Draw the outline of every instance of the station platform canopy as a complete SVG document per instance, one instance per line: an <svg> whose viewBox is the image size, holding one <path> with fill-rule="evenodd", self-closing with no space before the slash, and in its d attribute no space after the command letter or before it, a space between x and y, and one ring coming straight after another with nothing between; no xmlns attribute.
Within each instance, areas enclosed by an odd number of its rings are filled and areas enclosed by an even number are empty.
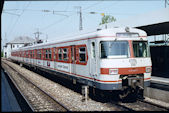
<svg viewBox="0 0 169 113"><path fill-rule="evenodd" d="M147 35L150 36L154 35L169 34L169 8L165 8L163 9L162 9L148 13L147 13L140 15L136 16L121 20L114 22L109 23L105 25L101 25L101 28L106 26L108 28L114 27L118 27L125 26L138 28L143 30L146 31Z"/></svg>

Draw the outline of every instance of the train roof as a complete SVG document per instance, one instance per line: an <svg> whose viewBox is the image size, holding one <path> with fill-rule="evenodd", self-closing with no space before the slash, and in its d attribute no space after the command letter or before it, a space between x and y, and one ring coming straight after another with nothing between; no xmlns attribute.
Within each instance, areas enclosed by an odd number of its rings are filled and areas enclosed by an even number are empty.
<svg viewBox="0 0 169 113"><path fill-rule="evenodd" d="M59 43L72 41L77 40L86 39L90 38L95 37L105 36L116 37L116 33L122 33L126 32L126 27L116 27L112 28L104 29L99 29L92 31L87 32L85 31L79 33L72 36L66 36L60 37L60 40L46 42L46 43L37 44L30 46L22 47L18 49L25 49L33 47L44 46L42 45L46 46L44 45ZM146 32L142 30L135 28L128 27L128 30L129 28L130 32L135 33L139 33L139 36L143 37L147 36Z"/></svg>

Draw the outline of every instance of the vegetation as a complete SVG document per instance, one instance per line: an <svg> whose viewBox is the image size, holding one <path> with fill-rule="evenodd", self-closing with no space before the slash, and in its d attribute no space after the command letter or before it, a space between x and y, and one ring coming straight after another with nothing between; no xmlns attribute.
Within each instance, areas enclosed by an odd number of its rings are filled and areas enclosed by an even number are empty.
<svg viewBox="0 0 169 113"><path fill-rule="evenodd" d="M112 16L108 15L104 15L102 18L102 22L98 25L106 24L105 23L115 22L117 20Z"/></svg>
<svg viewBox="0 0 169 113"><path fill-rule="evenodd" d="M3 57L3 51L1 51L1 57Z"/></svg>

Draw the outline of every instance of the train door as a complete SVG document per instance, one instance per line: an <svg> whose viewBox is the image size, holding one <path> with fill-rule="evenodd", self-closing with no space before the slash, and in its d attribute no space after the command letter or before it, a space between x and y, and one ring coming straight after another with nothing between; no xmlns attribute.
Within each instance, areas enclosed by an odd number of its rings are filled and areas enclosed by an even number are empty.
<svg viewBox="0 0 169 113"><path fill-rule="evenodd" d="M96 74L97 74L96 70L97 72L96 68L97 70L96 59L96 41L92 39L90 40L89 41L89 48L90 52L89 50L90 54L90 64L89 68L91 77L95 79L94 80L96 79Z"/></svg>
<svg viewBox="0 0 169 113"><path fill-rule="evenodd" d="M34 53L34 62L33 60L34 65L37 65L37 58L36 60L37 54L37 50L35 48Z"/></svg>
<svg viewBox="0 0 169 113"><path fill-rule="evenodd" d="M71 73L76 74L76 49L75 45L72 45L71 48Z"/></svg>

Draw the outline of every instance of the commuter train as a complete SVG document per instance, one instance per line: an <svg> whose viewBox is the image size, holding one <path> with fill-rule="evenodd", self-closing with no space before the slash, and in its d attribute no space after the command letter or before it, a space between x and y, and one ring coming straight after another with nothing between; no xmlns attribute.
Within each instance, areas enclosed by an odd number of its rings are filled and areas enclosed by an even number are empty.
<svg viewBox="0 0 169 113"><path fill-rule="evenodd" d="M22 64L26 64L33 67L41 69L50 71L54 73L62 73L61 76L68 78L74 82L74 83L78 82L95 88L101 90L109 90L109 91L126 89L126 87L138 88L143 90L145 87L150 85L151 74L151 70L152 66L146 32L142 30L134 28L128 27L113 27L115 28L101 29L97 29L96 31L71 37L70 39L53 42L43 43L30 46L24 47L14 50L12 50L10 59L18 62Z"/></svg>

